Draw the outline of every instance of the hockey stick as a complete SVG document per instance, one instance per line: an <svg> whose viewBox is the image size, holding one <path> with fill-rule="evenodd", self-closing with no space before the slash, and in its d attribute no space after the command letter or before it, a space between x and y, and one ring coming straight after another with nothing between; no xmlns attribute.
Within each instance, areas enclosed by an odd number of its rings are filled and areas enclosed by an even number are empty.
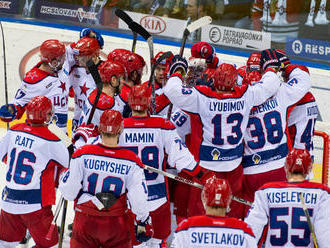
<svg viewBox="0 0 330 248"><path fill-rule="evenodd" d="M99 74L98 71L97 67L92 60L88 60L86 64L88 68L88 69L92 76L96 85L97 91L96 97L95 97L92 108L87 121L87 125L90 124L94 115L95 110L99 100L100 96L102 92L103 84Z"/></svg>
<svg viewBox="0 0 330 248"><path fill-rule="evenodd" d="M48 232L45 237L47 240L51 240L52 236L54 231L58 229L57 228L56 222L59 215L61 209L64 202L64 198L62 195L59 200L59 202L56 207L53 219L51 223L51 225Z"/></svg>
<svg viewBox="0 0 330 248"><path fill-rule="evenodd" d="M133 21L133 20L127 13L120 9L116 9L115 12L116 16L124 21L132 31L133 33L133 42L131 50L133 52L135 52L137 37L137 32L132 30L130 26Z"/></svg>
<svg viewBox="0 0 330 248"><path fill-rule="evenodd" d="M5 44L4 33L2 23L0 20L0 24L2 36L2 43L3 47L2 45L3 51L4 72L4 76L5 92L5 100L7 106L8 104L8 93L7 80L7 76L6 61ZM7 131L9 128L9 124L7 121Z"/></svg>
<svg viewBox="0 0 330 248"><path fill-rule="evenodd" d="M308 210L303 197L301 191L299 194L299 198L304 212L307 219L307 223L311 233L313 239L314 245L315 248L318 248L318 244L315 233L313 225L311 221L310 214L309 216Z"/></svg>
<svg viewBox="0 0 330 248"><path fill-rule="evenodd" d="M186 41L189 35L196 30L211 23L212 22L212 18L209 16L204 16L193 22L186 27L184 31L179 54L181 58L183 55L184 50ZM173 107L173 105L171 102L170 104L167 115L167 119L171 120L170 119Z"/></svg>
<svg viewBox="0 0 330 248"><path fill-rule="evenodd" d="M172 174L155 168L147 165L144 165L144 168L150 171L157 173L175 180L181 182L198 188L203 189L203 185L200 184L188 179ZM252 206L252 202L246 200L235 196L232 196L232 199L236 201L244 204L250 206Z"/></svg>
<svg viewBox="0 0 330 248"><path fill-rule="evenodd" d="M151 171L162 175L173 179L180 182L185 183L192 186L202 189L203 189L203 185L197 183L191 180L172 174L155 168L147 165L144 165L144 168ZM64 134L62 130L54 124L50 124L55 126L51 128L51 131L59 137L66 145L70 145L71 143L71 139L65 134ZM232 199L243 204L251 206L252 204L252 202L246 200L235 196L233 196Z"/></svg>
<svg viewBox="0 0 330 248"><path fill-rule="evenodd" d="M172 52L168 51L163 54L157 59L155 63L152 67L150 76L148 84L148 86L149 88L151 84L154 87L155 84L154 79L154 72L156 68L159 64L160 63L164 60L170 58L172 56ZM152 97L152 104L151 102L152 110L152 114L155 114L156 110L155 96L155 90L153 89L152 93L154 94Z"/></svg>

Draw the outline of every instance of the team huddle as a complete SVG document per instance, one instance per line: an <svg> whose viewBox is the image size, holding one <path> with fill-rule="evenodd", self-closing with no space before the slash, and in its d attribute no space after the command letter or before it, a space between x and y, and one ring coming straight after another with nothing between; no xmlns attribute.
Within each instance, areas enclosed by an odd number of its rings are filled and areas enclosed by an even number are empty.
<svg viewBox="0 0 330 248"><path fill-rule="evenodd" d="M283 50L271 49L252 53L243 67L237 67L219 59L210 43L200 42L193 44L189 60L181 56L160 52L151 61L154 80L141 82L146 62L140 54L124 49L114 49L104 61L98 56L104 44L101 34L87 27L81 31L79 40L67 46L57 40L45 40L40 47L40 62L27 72L13 100L0 108L0 120L7 122L19 119L26 113L26 122L12 126L0 141L0 158L7 166L6 185L2 192L0 223L0 247L16 247L29 231L37 247L56 247L59 241L58 229L50 229L54 216L51 207L55 204L57 188L65 200L74 201L75 216L72 227L70 248L128 247L169 247L167 240L171 233L171 215L175 215L178 226L170 247L329 247L330 230L327 226L330 221L330 189L325 185L309 182L312 177L313 147L314 128L318 113L315 99L310 91L311 81L307 66L292 64ZM66 133L68 120L68 97L73 97L75 105L72 123L72 137L73 149L68 149L58 136L47 128L52 121ZM174 174L181 182L168 179L166 173ZM94 65L100 80L96 79L90 65Z"/></svg>

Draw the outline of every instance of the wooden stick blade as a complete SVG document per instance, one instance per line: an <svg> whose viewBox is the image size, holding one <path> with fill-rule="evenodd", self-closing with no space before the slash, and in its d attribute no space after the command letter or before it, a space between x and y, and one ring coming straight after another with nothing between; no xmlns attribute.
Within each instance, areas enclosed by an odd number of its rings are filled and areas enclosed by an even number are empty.
<svg viewBox="0 0 330 248"><path fill-rule="evenodd" d="M186 28L190 33L198 29L211 23L212 22L212 18L209 16L206 16L202 17L188 25Z"/></svg>

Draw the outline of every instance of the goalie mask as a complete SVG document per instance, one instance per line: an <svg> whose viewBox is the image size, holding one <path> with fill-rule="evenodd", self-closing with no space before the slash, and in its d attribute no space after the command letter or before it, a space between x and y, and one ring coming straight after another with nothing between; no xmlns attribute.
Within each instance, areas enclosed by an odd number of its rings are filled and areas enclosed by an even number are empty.
<svg viewBox="0 0 330 248"><path fill-rule="evenodd" d="M197 80L201 78L204 71L206 70L207 66L205 60L205 59L190 57L188 61L188 71L187 73L185 83L186 81L187 86L191 86L191 87L195 85Z"/></svg>
<svg viewBox="0 0 330 248"><path fill-rule="evenodd" d="M246 72L248 73L254 71L261 71L260 64L261 53L257 52L252 52L254 53L251 53L247 61L246 66Z"/></svg>
<svg viewBox="0 0 330 248"><path fill-rule="evenodd" d="M309 174L312 168L312 159L309 152L307 150L299 149L294 148L294 149L290 151L286 158L285 164L285 168L287 172L292 173L299 173L305 175Z"/></svg>
<svg viewBox="0 0 330 248"><path fill-rule="evenodd" d="M212 178L207 179L202 191L202 201L204 205L204 206L217 207L224 208L228 209L231 202L232 194L229 184L227 180L218 178L216 176L210 177Z"/></svg>
<svg viewBox="0 0 330 248"><path fill-rule="evenodd" d="M65 59L65 45L61 42L57 40L45 40L40 47L41 60L49 65L51 69L55 72L59 71L62 67Z"/></svg>

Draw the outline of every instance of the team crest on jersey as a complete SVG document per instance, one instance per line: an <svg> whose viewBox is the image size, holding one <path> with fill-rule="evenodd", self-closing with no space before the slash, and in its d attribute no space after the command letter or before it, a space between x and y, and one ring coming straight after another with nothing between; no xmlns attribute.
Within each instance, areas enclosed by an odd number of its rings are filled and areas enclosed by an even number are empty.
<svg viewBox="0 0 330 248"><path fill-rule="evenodd" d="M220 151L217 149L213 149L211 153L211 154L213 158L213 160L219 160L220 156Z"/></svg>
<svg viewBox="0 0 330 248"><path fill-rule="evenodd" d="M256 154L254 154L252 158L252 160L253 160L255 164L259 164L259 163L261 159L260 155Z"/></svg>

